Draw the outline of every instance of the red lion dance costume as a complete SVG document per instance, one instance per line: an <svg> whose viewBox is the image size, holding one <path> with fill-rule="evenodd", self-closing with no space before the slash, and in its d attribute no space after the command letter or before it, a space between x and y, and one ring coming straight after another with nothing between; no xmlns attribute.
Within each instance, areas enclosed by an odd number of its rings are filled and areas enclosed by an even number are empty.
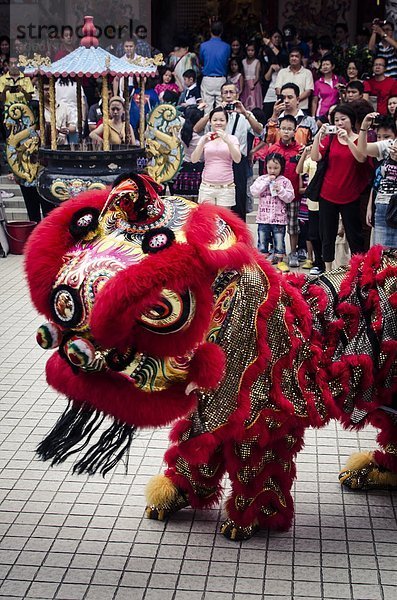
<svg viewBox="0 0 397 600"><path fill-rule="evenodd" d="M222 477L227 470L233 488L227 503L228 517L220 531L231 539L247 539L259 528L288 529L293 517L293 502L290 491L296 473L294 458L303 445L304 429L309 426L320 427L331 418L339 418L347 426L361 427L368 422L380 429L378 451L355 456L339 478L352 489L397 485L397 429L392 407L396 386L397 326L397 255L374 247L365 257L355 256L349 269L341 269L311 280L302 275L282 277L254 250L246 226L228 210L206 204L199 206L180 197L159 198L157 186L149 177L132 175L110 190L84 194L54 210L33 232L26 253L26 267L33 303L50 320L38 330L38 342L45 348L58 348L47 363L47 381L70 400L68 408L38 449L39 456L55 465L80 450L74 471L105 474L124 455L136 428L161 426L176 420L171 435L172 443L165 456L167 471L149 481L147 517L161 519L186 506L205 508L220 502ZM104 416L114 418L108 429L103 431Z"/></svg>

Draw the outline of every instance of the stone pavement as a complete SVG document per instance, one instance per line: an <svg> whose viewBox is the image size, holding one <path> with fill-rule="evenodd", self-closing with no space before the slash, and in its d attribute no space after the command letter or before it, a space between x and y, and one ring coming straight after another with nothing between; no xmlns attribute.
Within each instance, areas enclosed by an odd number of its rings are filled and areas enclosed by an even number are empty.
<svg viewBox="0 0 397 600"><path fill-rule="evenodd" d="M386 492L354 493L342 490L337 481L337 472L352 451L374 447L375 431L368 429L358 434L344 431L334 423L323 429L307 431L305 448L298 457L298 477L294 488L296 516L293 528L287 533L263 532L243 544L227 541L218 532L223 508L206 511L183 510L166 524L144 519L144 488L149 477L161 470L163 453L167 446L167 430L141 432L133 442L126 476L122 465L104 479L100 477L72 476L69 463L53 468L35 458L34 449L65 407L65 400L46 386L43 367L49 355L35 344L35 330L43 321L31 307L22 272L22 257L10 256L0 260L0 596L8 599L119 600L181 600L314 599L395 600L397 596L397 494Z"/></svg>

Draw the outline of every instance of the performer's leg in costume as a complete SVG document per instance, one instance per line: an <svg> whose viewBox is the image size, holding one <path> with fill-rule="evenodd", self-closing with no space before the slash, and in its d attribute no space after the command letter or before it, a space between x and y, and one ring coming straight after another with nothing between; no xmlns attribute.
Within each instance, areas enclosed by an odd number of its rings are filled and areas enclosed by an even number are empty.
<svg viewBox="0 0 397 600"><path fill-rule="evenodd" d="M168 465L164 475L157 476L150 481L146 489L147 507L146 514L149 518L162 520L178 510L189 505L195 508L206 508L218 503L222 492L221 481L225 471L223 454L221 445L215 446L212 434L200 434L189 438L190 426L185 434L178 432L178 422L172 434L175 443L168 450L165 456L165 460ZM187 423L181 420L180 424Z"/></svg>
<svg viewBox="0 0 397 600"><path fill-rule="evenodd" d="M247 539L253 535L257 529L274 529L285 530L290 527L294 513L292 496L290 491L296 474L294 459L297 452L303 447L303 428L297 427L278 437L272 436L272 441L265 447L261 447L257 440L248 439L240 443L230 442L224 445L227 469L232 483L232 492L227 502L227 513L229 518L222 524L221 531L227 538L239 540Z"/></svg>
<svg viewBox="0 0 397 600"><path fill-rule="evenodd" d="M149 518L162 520L174 512L189 505L195 508L209 507L218 503L222 492L221 481L226 469L232 483L232 491L226 507L228 518L223 524L221 530L226 537L236 540L249 539L258 528L289 529L293 518L293 502L290 490L296 474L294 458L303 445L303 429L301 425L288 428L283 427L282 433L273 432L271 443L263 447L257 438L248 438L243 442L227 441L211 450L212 434L204 434L185 440L180 436L179 441L170 447L165 457L168 467L164 475L157 476L148 483L147 494L148 507L146 513Z"/></svg>

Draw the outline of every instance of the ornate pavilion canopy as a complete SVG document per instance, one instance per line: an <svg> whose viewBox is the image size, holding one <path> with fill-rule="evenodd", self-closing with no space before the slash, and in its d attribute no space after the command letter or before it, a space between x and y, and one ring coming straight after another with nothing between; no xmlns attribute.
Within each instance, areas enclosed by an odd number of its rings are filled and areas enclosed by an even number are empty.
<svg viewBox="0 0 397 600"><path fill-rule="evenodd" d="M25 67L24 74L30 76L38 76L39 80L40 106L40 128L42 139L44 139L44 111L43 76L49 78L50 82L51 139L51 148L56 150L55 97L55 78L70 76L77 81L78 128L80 135L82 131L81 98L81 78L86 77L102 78L103 121L104 125L104 150L109 150L109 119L108 104L109 100L108 83L109 77L122 77L127 78L133 76L138 77L141 92L140 141L143 145L145 77L154 77L157 71L157 66L163 64L163 58L160 54L153 59L139 56L130 61L125 58L118 58L100 47L96 34L96 29L91 16L85 16L83 30L84 35L78 48L59 60L53 63L36 55L32 60L21 57L20 66ZM126 114L129 114L128 82L124 87L124 95ZM129 127L129 119L126 119L126 134Z"/></svg>

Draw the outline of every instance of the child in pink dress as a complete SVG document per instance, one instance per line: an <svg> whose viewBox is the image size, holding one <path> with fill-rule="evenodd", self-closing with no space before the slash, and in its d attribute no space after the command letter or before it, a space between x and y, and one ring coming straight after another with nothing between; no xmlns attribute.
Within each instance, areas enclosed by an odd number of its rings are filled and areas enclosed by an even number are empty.
<svg viewBox="0 0 397 600"><path fill-rule="evenodd" d="M296 197L291 181L282 175L285 169L285 158L279 153L269 153L266 158L267 174L258 177L250 189L252 195L259 198L257 217L256 221L258 225L258 248L261 253L269 256L270 245L273 246L273 262L281 272L289 272L288 265L282 260L285 253L285 237L288 220L286 204L290 203Z"/></svg>
<svg viewBox="0 0 397 600"><path fill-rule="evenodd" d="M170 68L166 68L161 77L161 83L157 84L154 89L159 97L160 102L162 102L165 90L171 91L179 95L179 88L175 81L175 77Z"/></svg>
<svg viewBox="0 0 397 600"><path fill-rule="evenodd" d="M262 92L260 81L260 63L256 56L255 45L250 43L246 47L246 53L247 57L242 60L244 72L244 88L240 98L246 109L251 110L254 108L262 108L263 101Z"/></svg>
<svg viewBox="0 0 397 600"><path fill-rule="evenodd" d="M233 83L236 87L238 95L240 95L243 89L244 84L243 69L242 60L236 57L231 57L229 61L229 67L227 79L227 83Z"/></svg>

